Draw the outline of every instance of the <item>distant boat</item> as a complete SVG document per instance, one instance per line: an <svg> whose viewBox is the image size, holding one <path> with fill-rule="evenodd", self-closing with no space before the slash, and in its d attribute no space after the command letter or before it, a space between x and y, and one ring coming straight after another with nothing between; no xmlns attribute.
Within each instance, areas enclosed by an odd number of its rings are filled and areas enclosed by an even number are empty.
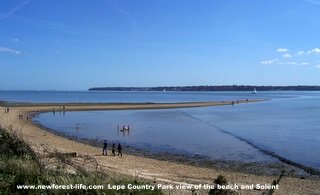
<svg viewBox="0 0 320 195"><path fill-rule="evenodd" d="M257 94L257 91L255 87L254 90L253 89L252 94Z"/></svg>
<svg viewBox="0 0 320 195"><path fill-rule="evenodd" d="M166 91L164 88L163 90L164 94Z"/></svg>

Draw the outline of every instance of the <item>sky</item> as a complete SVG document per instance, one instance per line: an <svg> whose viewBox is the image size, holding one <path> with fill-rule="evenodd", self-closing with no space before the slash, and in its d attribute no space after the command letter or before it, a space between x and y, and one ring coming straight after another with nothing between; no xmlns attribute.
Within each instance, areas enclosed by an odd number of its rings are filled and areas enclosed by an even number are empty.
<svg viewBox="0 0 320 195"><path fill-rule="evenodd" d="M91 87L139 87L205 85L320 85L320 0L179 0L70 0L66 1L48 0L0 0L0 90L85 90Z"/></svg>

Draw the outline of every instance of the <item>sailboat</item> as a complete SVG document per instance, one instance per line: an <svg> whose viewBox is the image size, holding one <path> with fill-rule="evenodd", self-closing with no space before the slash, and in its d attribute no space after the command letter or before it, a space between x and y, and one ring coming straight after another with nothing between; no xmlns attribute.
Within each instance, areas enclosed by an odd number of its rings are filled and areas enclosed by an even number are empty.
<svg viewBox="0 0 320 195"><path fill-rule="evenodd" d="M252 94L257 94L257 91L255 87L254 90L253 89Z"/></svg>

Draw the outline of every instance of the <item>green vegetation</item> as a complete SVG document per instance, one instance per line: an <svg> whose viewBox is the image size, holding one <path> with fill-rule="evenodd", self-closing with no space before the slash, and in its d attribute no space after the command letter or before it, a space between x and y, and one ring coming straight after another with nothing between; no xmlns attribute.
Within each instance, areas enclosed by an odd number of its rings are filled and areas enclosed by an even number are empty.
<svg viewBox="0 0 320 195"><path fill-rule="evenodd" d="M215 180L214 178L214 183L216 184L223 185L227 185L228 184L227 180L224 176L220 174Z"/></svg>
<svg viewBox="0 0 320 195"><path fill-rule="evenodd" d="M126 184L142 185L146 183L129 178L125 179L114 179L103 173L98 171L87 171L76 166L76 172L72 173L67 173L65 167L70 165L69 157L57 153L49 155L49 161L55 159L60 165L53 168L48 168L48 164L44 163L38 155L23 141L14 134L9 133L1 128L0 131L0 194L118 194L162 194L162 192L156 189L154 190L131 190L127 189L119 190L106 189L108 184L115 185L128 185ZM69 185L82 184L87 186L92 185L104 185L104 189L95 190L65 189L39 189L35 190L25 189L17 189L17 185L32 185L36 186L41 185Z"/></svg>
<svg viewBox="0 0 320 195"><path fill-rule="evenodd" d="M230 85L212 86L206 85L204 86L175 86L153 87L94 87L87 90L92 91L165 91L218 91L253 91L254 88L258 91L318 91L320 90L320 86L266 86L244 85Z"/></svg>
<svg viewBox="0 0 320 195"><path fill-rule="evenodd" d="M223 186L228 185L228 181L227 180L223 175L219 175L215 180L214 178L214 182L213 182L216 187L215 189L211 189L208 194L211 195L236 195L237 193L235 191L227 189L221 189L217 188L218 185Z"/></svg>

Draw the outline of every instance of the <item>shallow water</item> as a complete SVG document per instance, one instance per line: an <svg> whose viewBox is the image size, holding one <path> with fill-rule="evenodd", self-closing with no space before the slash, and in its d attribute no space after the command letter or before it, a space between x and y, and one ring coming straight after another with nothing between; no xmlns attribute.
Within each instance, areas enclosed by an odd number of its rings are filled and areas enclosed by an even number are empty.
<svg viewBox="0 0 320 195"><path fill-rule="evenodd" d="M272 93L268 92L260 92L257 94L253 95L249 92L169 92L136 92L116 91L112 92L94 91L25 91L0 91L0 101L15 102L34 102L38 103L57 102L68 102L91 103L124 103L122 102L131 103L154 102L160 103L173 102L182 102L205 101L230 100L237 99L268 98L275 97L279 98L283 97L287 97L287 95L278 93L276 92Z"/></svg>
<svg viewBox="0 0 320 195"><path fill-rule="evenodd" d="M271 158L261 153L247 144L238 140L233 137L221 132L215 128L195 119L189 117L186 113L189 109L171 109L169 110L141 110L119 111L101 111L79 112L68 112L64 115L55 113L55 116L51 113L41 114L38 119L42 125L49 127L58 131L66 133L73 136L98 140L107 140L114 142L119 142L128 144L137 148L146 149L155 152L168 152L184 154L192 154L205 155L213 159L252 161L270 161ZM116 129L119 124L130 124L130 131L124 133ZM77 123L79 123L79 128L75 128Z"/></svg>

